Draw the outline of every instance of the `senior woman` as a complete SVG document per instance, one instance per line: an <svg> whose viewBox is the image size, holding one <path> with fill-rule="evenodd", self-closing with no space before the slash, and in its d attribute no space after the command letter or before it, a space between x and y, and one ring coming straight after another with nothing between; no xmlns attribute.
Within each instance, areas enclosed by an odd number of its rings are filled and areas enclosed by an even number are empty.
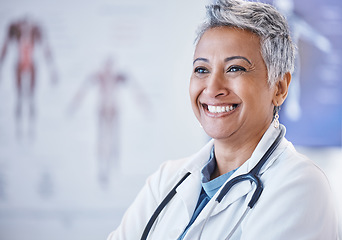
<svg viewBox="0 0 342 240"><path fill-rule="evenodd" d="M323 240L337 239L337 223L336 214L328 182L321 170L305 157L296 152L292 144L283 137L286 128L278 122L278 110L286 98L294 65L294 46L291 40L287 23L277 10L267 4L237 0L222 0L207 7L207 20L202 24L197 38L190 84L190 95L193 111L206 133L213 139L197 153L188 158L164 163L157 172L150 177L130 208L126 212L120 226L108 236L108 240L164 239L216 239L258 239L267 240L312 239Z"/></svg>

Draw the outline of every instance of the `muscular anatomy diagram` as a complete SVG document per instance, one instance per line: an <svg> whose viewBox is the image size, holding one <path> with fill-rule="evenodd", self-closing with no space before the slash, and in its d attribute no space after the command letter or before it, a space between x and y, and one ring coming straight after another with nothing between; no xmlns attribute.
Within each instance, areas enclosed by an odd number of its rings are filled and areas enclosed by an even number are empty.
<svg viewBox="0 0 342 240"><path fill-rule="evenodd" d="M56 74L52 67L52 58L50 50L47 44L47 41L40 26L36 22L26 17L12 22L5 33L5 38L0 57L0 71L3 64L10 45L13 44L17 51L17 58L15 67L16 99L15 115L17 127L17 134L20 139L23 131L22 127L25 119L27 122L27 130L32 138L33 137L34 131L34 122L36 112L34 98L36 86L36 64L34 60L34 55L38 45L42 48L47 62L51 66L52 81L56 82ZM24 112L28 113L24 116Z"/></svg>
<svg viewBox="0 0 342 240"><path fill-rule="evenodd" d="M119 168L120 148L120 124L119 120L120 112L119 106L123 104L119 96L120 88L129 84L131 90L135 92L131 94L136 97L141 105L146 100L136 82L132 79L121 73L117 70L115 65L111 58L108 58L100 69L88 78L86 80L76 95L72 102L70 110L73 112L81 102L86 92L90 88L98 87L98 107L97 111L98 119L98 137L97 142L98 176L101 183L106 184L108 180L110 167Z"/></svg>

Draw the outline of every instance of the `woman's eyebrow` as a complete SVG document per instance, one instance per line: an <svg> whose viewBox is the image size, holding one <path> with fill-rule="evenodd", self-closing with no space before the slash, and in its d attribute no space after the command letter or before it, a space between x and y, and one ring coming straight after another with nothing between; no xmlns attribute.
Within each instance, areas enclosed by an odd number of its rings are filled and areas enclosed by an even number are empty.
<svg viewBox="0 0 342 240"><path fill-rule="evenodd" d="M209 60L205 58L197 58L193 61L193 65L196 61L200 61L209 62Z"/></svg>
<svg viewBox="0 0 342 240"><path fill-rule="evenodd" d="M231 57L225 58L224 61L226 62L236 59L242 59L249 63L251 66L252 64L246 57L240 56L233 56ZM209 60L208 59L199 57L200 58L196 58L193 62L194 65L196 61L200 61L209 62Z"/></svg>
<svg viewBox="0 0 342 240"><path fill-rule="evenodd" d="M246 57L240 56L231 56L233 57L229 57L224 60L226 62L236 59L242 59L249 63L251 66L252 64Z"/></svg>

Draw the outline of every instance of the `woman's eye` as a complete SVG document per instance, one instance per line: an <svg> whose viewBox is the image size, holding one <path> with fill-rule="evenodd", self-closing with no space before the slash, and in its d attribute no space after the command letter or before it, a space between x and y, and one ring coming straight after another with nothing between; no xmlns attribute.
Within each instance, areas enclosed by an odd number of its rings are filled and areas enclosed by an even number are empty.
<svg viewBox="0 0 342 240"><path fill-rule="evenodd" d="M196 70L193 72L203 74L204 73L208 73L208 70L202 67L198 67L194 69Z"/></svg>
<svg viewBox="0 0 342 240"><path fill-rule="evenodd" d="M229 72L235 72L244 71L245 73L246 69L244 67L238 66L232 66L226 71Z"/></svg>

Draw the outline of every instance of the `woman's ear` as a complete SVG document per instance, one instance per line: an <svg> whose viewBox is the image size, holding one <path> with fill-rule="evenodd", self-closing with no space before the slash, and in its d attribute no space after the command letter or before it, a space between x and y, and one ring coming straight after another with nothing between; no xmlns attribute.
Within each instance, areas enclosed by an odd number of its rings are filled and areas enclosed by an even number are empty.
<svg viewBox="0 0 342 240"><path fill-rule="evenodd" d="M286 98L288 94L288 91L289 85L291 81L291 74L288 72L284 74L284 75L275 85L275 91L273 99L273 103L275 106L279 106L282 105Z"/></svg>

